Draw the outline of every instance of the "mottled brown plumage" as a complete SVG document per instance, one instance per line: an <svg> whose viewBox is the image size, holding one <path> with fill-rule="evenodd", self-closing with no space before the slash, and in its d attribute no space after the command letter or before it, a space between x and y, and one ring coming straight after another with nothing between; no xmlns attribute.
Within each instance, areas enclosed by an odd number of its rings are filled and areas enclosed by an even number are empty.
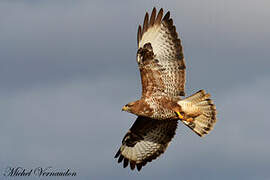
<svg viewBox="0 0 270 180"><path fill-rule="evenodd" d="M146 13L142 28L139 24L137 36L137 42L138 46L137 57L138 66L140 71L142 88L142 94L141 99L127 104L123 108L123 110L139 116L122 141L122 145L115 156L120 164L123 160L123 167L127 167L129 164L132 171L136 166L139 171L147 163L155 159L165 151L175 133L177 126L177 122L179 119L196 133L200 136L207 134L213 127L216 121L216 111L214 103L209 99L210 95L205 93L202 89L193 95L184 99L179 96L185 96L185 71L186 67L181 42L179 38L169 12L163 17L163 9L159 9L158 15L155 7L150 16Z"/></svg>

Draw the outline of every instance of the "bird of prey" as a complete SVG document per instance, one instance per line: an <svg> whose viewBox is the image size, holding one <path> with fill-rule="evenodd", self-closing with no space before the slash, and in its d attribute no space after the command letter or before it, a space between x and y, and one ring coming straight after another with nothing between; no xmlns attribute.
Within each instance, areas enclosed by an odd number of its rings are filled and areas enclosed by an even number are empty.
<svg viewBox="0 0 270 180"><path fill-rule="evenodd" d="M137 54L137 61L141 76L142 90L142 94L141 99L127 104L121 110L129 112L138 116L135 122L123 138L121 146L115 156L119 163L123 161L124 168L130 164L130 169L134 170L136 166L138 171L149 162L161 155L165 151L175 134L179 119L194 132L201 137L207 134L212 130L216 120L216 108L209 95L203 89L186 98L180 98L185 95L185 71L186 67L181 42L179 38L169 12L167 12L163 18L163 8L158 13L154 7L150 17L146 12L143 25L138 27L137 40L138 49Z"/></svg>

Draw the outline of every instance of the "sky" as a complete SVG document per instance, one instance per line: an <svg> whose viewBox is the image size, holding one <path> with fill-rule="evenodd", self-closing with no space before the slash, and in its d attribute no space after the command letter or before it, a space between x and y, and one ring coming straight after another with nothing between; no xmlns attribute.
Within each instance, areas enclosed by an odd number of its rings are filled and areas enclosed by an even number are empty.
<svg viewBox="0 0 270 180"><path fill-rule="evenodd" d="M6 167L23 167L28 169L51 166L56 169L70 169L77 172L77 177L63 177L58 179L74 179L78 180L91 179L99 180L110 179L156 179L223 180L227 179L266 180L270 179L269 169L270 165L269 116L270 68L270 22L270 2L266 0L207 0L203 1L197 0L128 1L82 0L37 1L29 0L1 0L0 5L0 156L0 177L6 179L13 179L2 175ZM137 117L121 111L122 106L129 102L140 98L141 91L140 78L136 62L136 38L137 26L142 23L146 11L150 12L154 6L158 9L162 7L166 11L170 11L178 33L182 40L187 68L186 94L190 95L203 88L211 94L218 111L218 121L213 131L204 138L200 138L180 122L175 137L165 153L156 160L150 163L139 172L124 168L113 158L121 143L123 136ZM17 179L41 179L37 177L33 177Z"/></svg>

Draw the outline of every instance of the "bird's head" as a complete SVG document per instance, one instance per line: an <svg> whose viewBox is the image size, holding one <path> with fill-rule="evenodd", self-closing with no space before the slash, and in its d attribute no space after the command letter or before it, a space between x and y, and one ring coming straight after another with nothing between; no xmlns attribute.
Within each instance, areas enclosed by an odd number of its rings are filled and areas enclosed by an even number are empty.
<svg viewBox="0 0 270 180"><path fill-rule="evenodd" d="M134 109L135 102L130 102L132 103L129 103L125 105L122 107L122 111L131 112L132 112L133 107Z"/></svg>

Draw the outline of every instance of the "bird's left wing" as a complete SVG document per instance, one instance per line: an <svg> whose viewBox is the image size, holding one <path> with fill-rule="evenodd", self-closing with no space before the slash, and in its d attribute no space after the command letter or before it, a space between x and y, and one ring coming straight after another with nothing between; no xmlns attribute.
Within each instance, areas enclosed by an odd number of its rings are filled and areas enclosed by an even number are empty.
<svg viewBox="0 0 270 180"><path fill-rule="evenodd" d="M123 168L127 167L129 163L132 170L137 166L138 171L144 166L145 166L147 162L151 162L154 158L155 159L163 153L164 153L170 142L174 136L177 126L177 120L166 120L160 121L140 116L139 116L128 132L127 132L122 141L122 144L115 156L116 159L117 157L120 164L123 160Z"/></svg>
<svg viewBox="0 0 270 180"><path fill-rule="evenodd" d="M150 18L147 12L144 19L143 28L139 24L137 38L138 48L137 59L141 75L142 85L142 96L148 97L157 92L159 93L163 93L169 96L185 96L185 69L186 69L182 46L172 19L168 11L163 18L163 8L156 14L156 8L153 8ZM153 56L147 57L141 63L138 58L138 53L143 50L148 48L153 50Z"/></svg>

